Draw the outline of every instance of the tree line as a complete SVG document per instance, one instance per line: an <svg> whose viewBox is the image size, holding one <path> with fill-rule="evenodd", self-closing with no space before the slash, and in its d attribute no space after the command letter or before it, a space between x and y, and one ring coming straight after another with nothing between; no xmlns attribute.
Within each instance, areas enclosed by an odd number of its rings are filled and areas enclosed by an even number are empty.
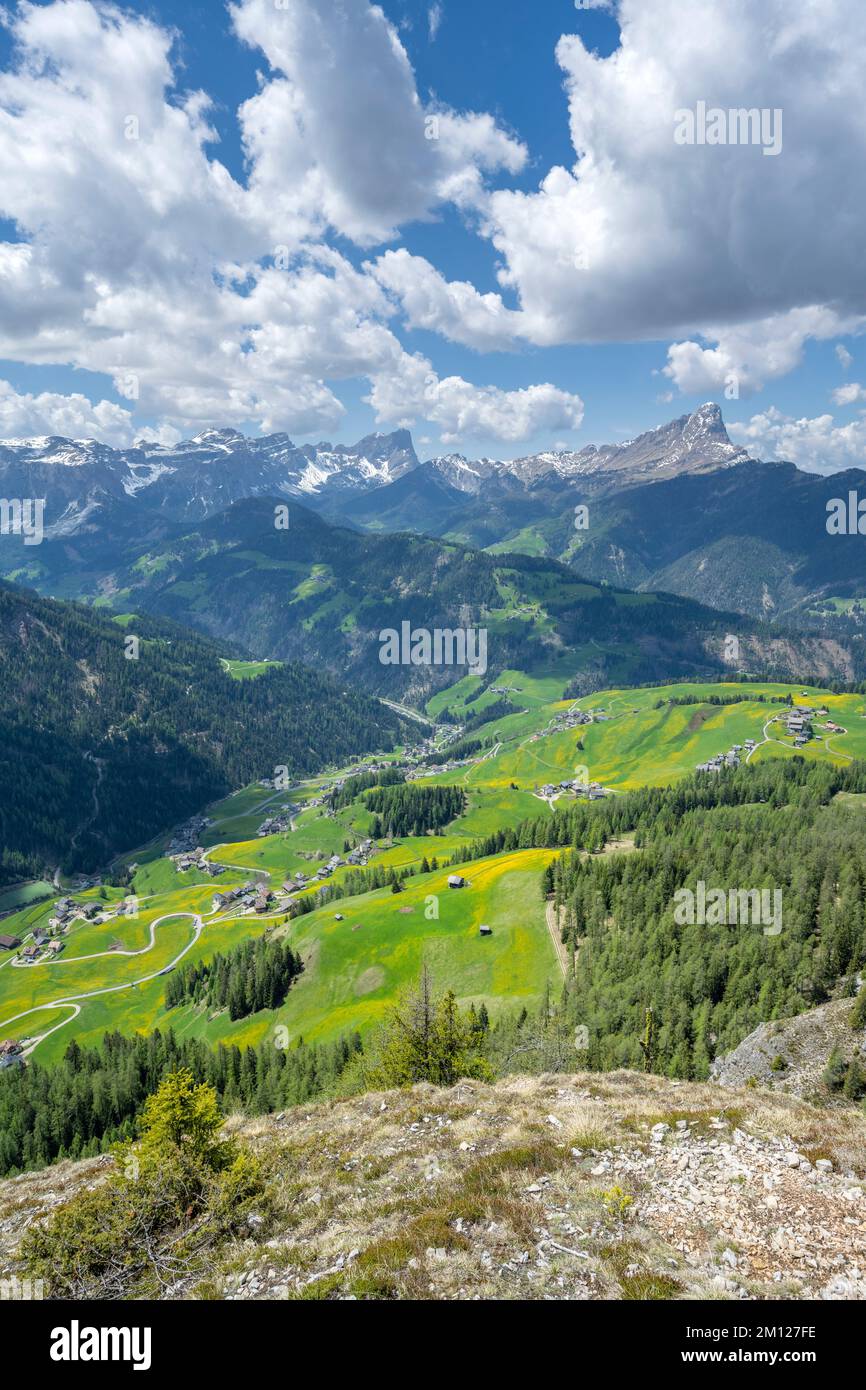
<svg viewBox="0 0 866 1390"><path fill-rule="evenodd" d="M230 1019L234 1021L264 1009L275 1009L283 1003L292 981L303 970L302 960L285 941L265 937L242 942L226 954L217 953L210 961L190 962L175 969L167 979L165 989L165 1006L169 1009L190 1003L203 1005L213 1010L227 1008Z"/></svg>
<svg viewBox="0 0 866 1390"><path fill-rule="evenodd" d="M300 664L273 667L256 679L234 680L223 670L217 645L170 622L137 615L128 630L139 642L137 659L125 658L125 627L84 605L55 601L0 583L0 867L0 885L60 865L64 872L90 871L197 811L209 801L285 765L290 775L315 772L325 763L377 748L392 748L402 726L392 710Z"/></svg>
<svg viewBox="0 0 866 1390"><path fill-rule="evenodd" d="M100 1046L84 1047L71 1041L60 1063L48 1067L34 1060L26 1066L0 1071L0 1175L44 1167L55 1160L89 1157L107 1150L116 1142L134 1138L137 1118L148 1096L155 1092L166 1074L187 1067L196 1081L214 1087L224 1111L262 1114L305 1102L329 1090L361 1047L360 1037L353 1033L331 1044L307 1045L301 1038L281 1050L271 1038L256 1047L218 1046L215 1050L199 1039L180 1039L172 1030L125 1037L116 1031L105 1035Z"/></svg>
<svg viewBox="0 0 866 1390"><path fill-rule="evenodd" d="M463 812L466 800L463 789L453 786L425 786L409 783L397 786L380 787L370 792L365 798L367 807L375 816L372 832L373 839L382 837L384 827L389 836L421 836L432 830L439 831Z"/></svg>

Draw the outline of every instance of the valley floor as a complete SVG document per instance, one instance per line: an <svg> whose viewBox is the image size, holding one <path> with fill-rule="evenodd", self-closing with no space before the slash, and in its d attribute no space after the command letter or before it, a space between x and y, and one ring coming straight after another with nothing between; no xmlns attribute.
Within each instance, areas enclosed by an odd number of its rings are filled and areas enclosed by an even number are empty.
<svg viewBox="0 0 866 1390"><path fill-rule="evenodd" d="M9 952L0 953L0 1039L15 1038L39 1061L61 1058L70 1038L95 1045L113 1027L127 1033L171 1026L183 1037L199 1037L208 1042L259 1043L283 1026L290 1037L322 1042L379 1025L390 1005L428 963L440 988L452 988L463 1006L484 1004L492 1016L510 1006L533 1008L549 984L558 988L564 962L541 895L541 873L554 851L526 849L463 866L471 885L456 893L447 888L447 860L482 837L572 800L560 784L578 776L601 783L611 795L640 786L670 784L708 759L739 745L743 762L798 755L844 765L866 754L866 699L778 683L696 683L607 691L575 701L560 699L564 677L502 672L496 688L479 694L479 678L469 676L428 703L431 718L446 704L461 719L500 699L495 690L506 688L516 710L480 726L488 744L456 766L431 773L422 765L409 769L420 785L457 785L467 794L464 812L438 835L380 837L369 866L398 872L437 856L440 871L411 877L399 895L386 888L335 901L287 923L288 893L278 896L264 915L212 908L213 893L255 880L277 890L300 870L309 879L300 894L317 892L316 868L372 833L373 818L362 797L331 814L321 799L346 770L332 769L282 792L255 783L207 809L211 822L201 834L210 860L226 867L215 879L195 867L179 874L164 854L167 836L124 860L138 863L130 890L137 896L137 917L122 916L123 890L93 888L74 896L108 914L104 923L75 922L58 958L22 968ZM301 952L305 967L283 1007L231 1023L226 1012L210 1014L192 1006L166 1011L163 974L180 962L207 960L275 924ZM48 900L24 905L3 921L3 930L27 943L54 911ZM815 737L798 750L780 721L786 698L815 712ZM291 803L290 829L259 837L258 826ZM340 884L351 869L344 861L327 882ZM491 925L492 935L479 937L480 925Z"/></svg>

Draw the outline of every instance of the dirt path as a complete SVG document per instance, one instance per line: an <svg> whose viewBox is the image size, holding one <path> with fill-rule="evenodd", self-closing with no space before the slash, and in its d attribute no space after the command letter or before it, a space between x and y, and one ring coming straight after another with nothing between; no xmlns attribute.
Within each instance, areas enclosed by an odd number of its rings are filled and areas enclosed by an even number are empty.
<svg viewBox="0 0 866 1390"><path fill-rule="evenodd" d="M849 763L855 761L854 757L843 750L831 746L836 738L843 736L848 733L848 729L843 729L839 732L834 734L830 737L825 736L824 743L825 748L838 757L842 757L847 759Z"/></svg>
<svg viewBox="0 0 866 1390"><path fill-rule="evenodd" d="M464 785L468 785L468 779L482 764L491 759L496 757L503 746L502 742L498 741L484 754L479 758L467 769L462 778Z"/></svg>
<svg viewBox="0 0 866 1390"><path fill-rule="evenodd" d="M211 855L222 848L229 847L232 842L222 842L207 849L202 857L204 861L226 869L250 873L269 882L271 878L270 871L248 865L243 865L225 862L218 859L211 859Z"/></svg>
<svg viewBox="0 0 866 1390"><path fill-rule="evenodd" d="M570 962L567 949L561 939L556 910L553 900L549 900L546 904L545 913L547 925L562 973L564 979L568 976Z"/></svg>
<svg viewBox="0 0 866 1390"><path fill-rule="evenodd" d="M553 900L549 899L546 903L545 913L546 922L564 979L568 976L571 964L569 950L561 940L560 927L555 910ZM632 837L608 841L604 847L603 854L633 852L635 848ZM581 856L585 857L585 851L581 851Z"/></svg>

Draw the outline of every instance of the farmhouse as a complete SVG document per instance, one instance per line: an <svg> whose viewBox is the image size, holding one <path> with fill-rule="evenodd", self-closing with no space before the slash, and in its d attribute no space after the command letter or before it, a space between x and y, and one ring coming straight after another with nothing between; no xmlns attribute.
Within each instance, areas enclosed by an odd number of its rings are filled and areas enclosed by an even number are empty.
<svg viewBox="0 0 866 1390"><path fill-rule="evenodd" d="M448 876L448 887L454 889L458 889L466 886L466 880L460 874L453 874Z"/></svg>
<svg viewBox="0 0 866 1390"><path fill-rule="evenodd" d="M11 935L5 934L0 936L0 949L5 950L10 950L17 949L21 944L20 939Z"/></svg>
<svg viewBox="0 0 866 1390"><path fill-rule="evenodd" d="M488 936L492 935L492 926L485 924L481 924L479 927L479 935L484 936Z"/></svg>

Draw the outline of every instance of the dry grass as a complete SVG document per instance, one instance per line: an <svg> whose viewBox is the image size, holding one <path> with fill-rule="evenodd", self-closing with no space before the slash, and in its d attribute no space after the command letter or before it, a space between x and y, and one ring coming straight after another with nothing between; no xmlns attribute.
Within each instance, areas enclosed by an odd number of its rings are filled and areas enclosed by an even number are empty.
<svg viewBox="0 0 866 1390"><path fill-rule="evenodd" d="M233 1246L204 1284L181 1291L187 1296L328 1299L616 1298L633 1299L731 1297L720 1255L736 1241L722 1218L708 1208L691 1218L674 1204L659 1213L659 1193L673 1181L676 1196L678 1120L687 1122L694 1147L705 1151L715 1135L727 1142L740 1130L778 1157L777 1138L788 1137L810 1158L829 1156L837 1170L866 1174L866 1116L854 1109L819 1110L800 1100L754 1089L732 1092L707 1084L677 1083L655 1076L622 1072L509 1078L491 1086L465 1080L447 1092L423 1085L406 1092L377 1093L248 1120L234 1117L227 1126L263 1154L271 1173L278 1215L270 1229ZM52 1200L100 1177L98 1160L0 1184L0 1263L11 1269L16 1232ZM824 1203L819 1220L830 1226L852 1179L786 1173L779 1215L756 1208L758 1218L781 1222L810 1202ZM782 1253L772 1255L785 1278L773 1285L771 1267L739 1255L739 1285L760 1297L813 1296L815 1291L790 1274ZM866 1199L863 1217L844 1228L839 1257L866 1266ZM764 1187L734 1176L725 1188L726 1197L744 1205L762 1200ZM663 1147L651 1143L650 1128L662 1122L672 1127ZM701 1169L695 1168L688 1180L700 1185Z"/></svg>

